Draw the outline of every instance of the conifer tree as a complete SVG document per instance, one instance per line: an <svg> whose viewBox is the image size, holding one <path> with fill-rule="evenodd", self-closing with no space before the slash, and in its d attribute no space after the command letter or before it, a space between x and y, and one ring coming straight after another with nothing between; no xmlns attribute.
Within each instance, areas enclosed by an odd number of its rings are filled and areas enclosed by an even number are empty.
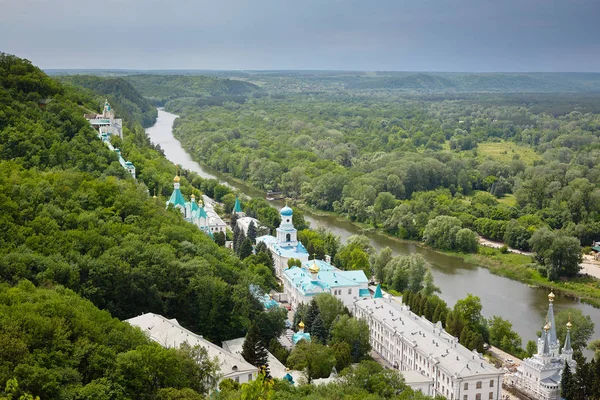
<svg viewBox="0 0 600 400"><path fill-rule="evenodd" d="M233 228L233 248L236 253L238 252L238 249L241 243L240 238L240 233L243 233L237 225L236 224Z"/></svg>
<svg viewBox="0 0 600 400"><path fill-rule="evenodd" d="M239 251L239 256L242 260L251 255L252 255L253 250L252 243L250 239L251 238L245 237L247 238L244 238L240 246Z"/></svg>
<svg viewBox="0 0 600 400"><path fill-rule="evenodd" d="M238 215L234 213L232 213L230 223L232 230L233 228L234 230L237 225Z"/></svg>
<svg viewBox="0 0 600 400"><path fill-rule="evenodd" d="M561 396L566 399L577 398L574 397L576 388L574 378L571 371L568 363L565 363L561 380Z"/></svg>
<svg viewBox="0 0 600 400"><path fill-rule="evenodd" d="M312 323L310 334L311 334L311 339L316 340L323 344L327 343L328 336L328 332L325 327L322 317L319 312L316 317Z"/></svg>
<svg viewBox="0 0 600 400"><path fill-rule="evenodd" d="M248 227L247 233L247 237L251 240L251 243L255 243L257 235L257 231L256 226L253 221L251 221Z"/></svg>
<svg viewBox="0 0 600 400"><path fill-rule="evenodd" d="M246 335L242 348L242 352L241 354L244 359L251 364L258 367L266 364L268 360L268 356L266 348L261 338L259 329L256 324L252 323Z"/></svg>
<svg viewBox="0 0 600 400"><path fill-rule="evenodd" d="M294 332L298 330L298 326L300 322L304 322L308 310L308 306L306 304L302 303L300 304L299 304L294 315L293 328Z"/></svg>
<svg viewBox="0 0 600 400"><path fill-rule="evenodd" d="M314 322L320 315L320 311L317 304L315 299L313 298L310 303L308 307L308 308L304 322L305 326L305 331L312 334L312 326Z"/></svg>

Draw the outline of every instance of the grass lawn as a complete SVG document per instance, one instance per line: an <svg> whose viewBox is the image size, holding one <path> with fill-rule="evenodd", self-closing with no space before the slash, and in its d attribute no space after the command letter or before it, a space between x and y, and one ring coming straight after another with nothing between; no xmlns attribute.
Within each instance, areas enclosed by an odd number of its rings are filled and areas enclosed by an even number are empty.
<svg viewBox="0 0 600 400"><path fill-rule="evenodd" d="M498 202L507 206L511 206L512 207L516 206L516 199L514 195L512 194L507 194L501 198L498 199Z"/></svg>
<svg viewBox="0 0 600 400"><path fill-rule="evenodd" d="M477 151L480 157L484 158L488 157L501 162L508 162L512 160L514 155L517 154L524 163L528 165L532 165L534 161L541 159L541 156L536 153L533 149L510 142L503 141L501 142L487 142L478 144Z"/></svg>

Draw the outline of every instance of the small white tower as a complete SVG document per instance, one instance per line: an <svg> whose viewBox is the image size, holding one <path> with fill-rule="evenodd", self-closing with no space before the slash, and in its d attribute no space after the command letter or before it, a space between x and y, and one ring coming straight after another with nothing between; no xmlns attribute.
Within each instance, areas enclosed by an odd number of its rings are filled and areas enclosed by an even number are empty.
<svg viewBox="0 0 600 400"><path fill-rule="evenodd" d="M298 245L297 235L297 231L293 224L293 212L291 208L286 205L280 212L281 219L281 223L277 230L277 240L280 246L284 246L295 247Z"/></svg>

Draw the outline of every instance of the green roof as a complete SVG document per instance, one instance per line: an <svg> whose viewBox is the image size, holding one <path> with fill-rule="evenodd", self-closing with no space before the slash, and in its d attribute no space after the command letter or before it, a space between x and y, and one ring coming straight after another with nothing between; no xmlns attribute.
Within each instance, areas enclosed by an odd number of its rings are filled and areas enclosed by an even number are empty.
<svg viewBox="0 0 600 400"><path fill-rule="evenodd" d="M183 207L185 207L185 201L183 196L179 189L174 189L174 190L167 204L170 203L174 205L174 206L179 205Z"/></svg>
<svg viewBox="0 0 600 400"><path fill-rule="evenodd" d="M199 211L198 217L201 218L208 218L208 216L204 208L205 207L201 207L200 206Z"/></svg>
<svg viewBox="0 0 600 400"><path fill-rule="evenodd" d="M593 246L591 249L595 251L596 251L600 252L600 246Z"/></svg>
<svg viewBox="0 0 600 400"><path fill-rule="evenodd" d="M233 211L235 213L241 213L242 211L240 203L238 198L236 196L236 199Z"/></svg>
<svg viewBox="0 0 600 400"><path fill-rule="evenodd" d="M378 284L375 291L373 298L383 298L382 291L380 285L381 284Z"/></svg>

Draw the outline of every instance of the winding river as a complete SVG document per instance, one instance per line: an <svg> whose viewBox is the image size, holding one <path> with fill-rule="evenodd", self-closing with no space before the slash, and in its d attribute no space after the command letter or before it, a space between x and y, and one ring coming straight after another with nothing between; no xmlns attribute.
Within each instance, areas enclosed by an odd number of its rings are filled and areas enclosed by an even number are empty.
<svg viewBox="0 0 600 400"><path fill-rule="evenodd" d="M466 263L460 259L435 252L410 243L402 243L376 233L367 233L372 245L378 250L388 245L396 255L400 254L421 253L431 267L436 283L441 289L441 296L451 307L458 300L470 293L480 297L483 308L483 314L487 317L498 315L510 321L523 339L523 345L536 338L536 332L541 329L548 306L547 289L532 288L522 283L492 274L487 269ZM206 178L213 178L251 197L265 197L265 193L231 179L227 175L198 164L183 148L178 140L172 135L172 126L177 116L159 109L157 123L146 131L153 143L160 145L169 160ZM312 227L324 226L345 241L351 235L362 233L359 228L348 221L331 216L321 216L305 211L305 217ZM585 314L589 314L596 324L595 337L600 337L600 310L566 297L557 296L554 305L556 311L567 308L579 308ZM273 201L273 207L283 207L282 202ZM592 353L586 351L588 356Z"/></svg>

